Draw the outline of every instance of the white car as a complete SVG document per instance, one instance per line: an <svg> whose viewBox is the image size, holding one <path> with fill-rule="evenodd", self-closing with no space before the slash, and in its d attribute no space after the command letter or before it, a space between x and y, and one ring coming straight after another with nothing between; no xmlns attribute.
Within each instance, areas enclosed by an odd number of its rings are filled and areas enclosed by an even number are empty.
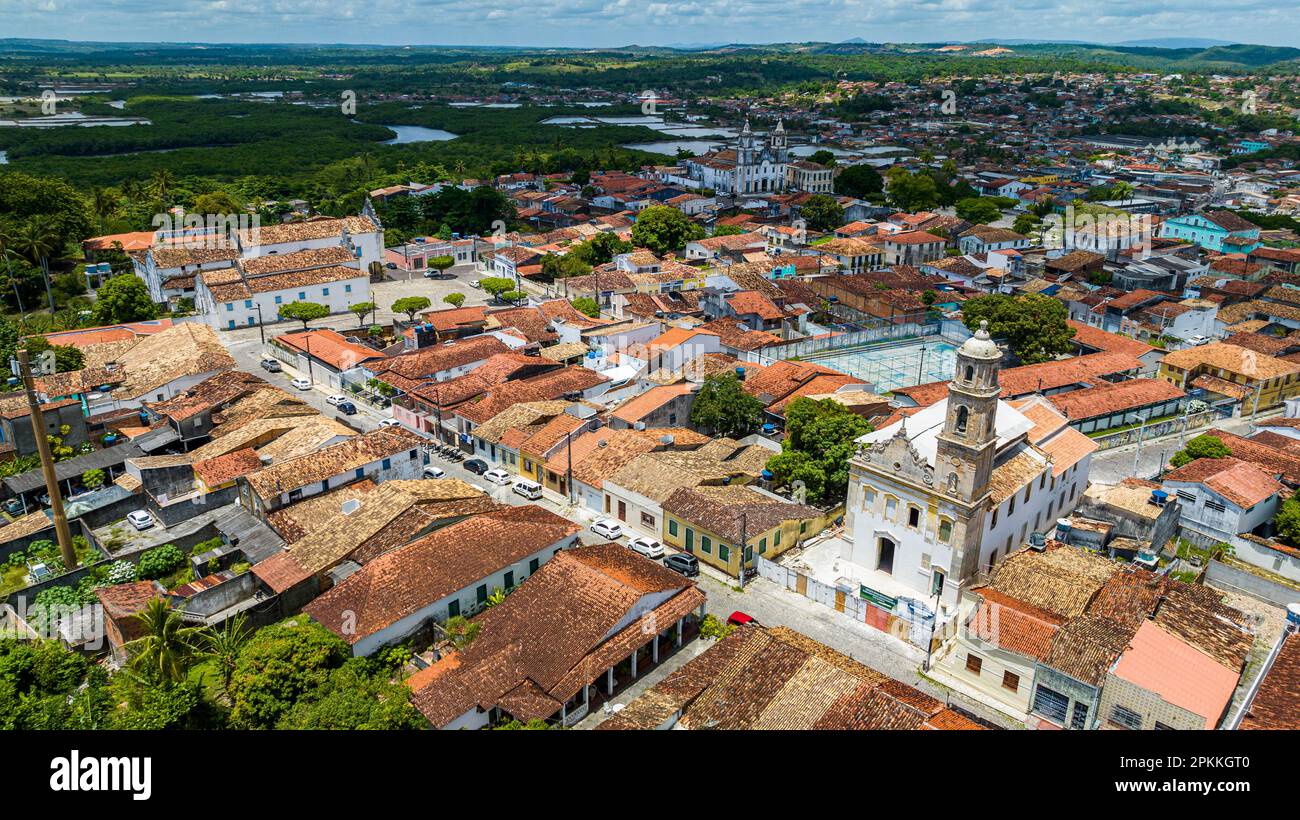
<svg viewBox="0 0 1300 820"><path fill-rule="evenodd" d="M339 394L335 394L328 397L327 396L326 403L332 406L338 406L349 401L347 396Z"/></svg>
<svg viewBox="0 0 1300 820"><path fill-rule="evenodd" d="M309 390L313 387L311 381L305 378L299 377L291 380L291 385L298 390Z"/></svg>
<svg viewBox="0 0 1300 820"><path fill-rule="evenodd" d="M469 484L470 487L480 492L486 496L491 496L491 492L487 489L478 484L470 483Z"/></svg>
<svg viewBox="0 0 1300 820"><path fill-rule="evenodd" d="M439 479L443 479L446 475L445 471L438 467L432 464L424 467L421 474L426 478Z"/></svg>
<svg viewBox="0 0 1300 820"><path fill-rule="evenodd" d="M492 469L483 474L483 478L495 484L503 486L512 483L510 474L506 471L502 469Z"/></svg>
<svg viewBox="0 0 1300 820"><path fill-rule="evenodd" d="M378 425L380 427L389 427L400 426L401 422L397 420L392 418L381 420Z"/></svg>
<svg viewBox="0 0 1300 820"><path fill-rule="evenodd" d="M127 516L127 521L137 530L141 531L151 528L155 523L153 518L147 511L141 510L137 510L130 512Z"/></svg>
<svg viewBox="0 0 1300 820"><path fill-rule="evenodd" d="M655 559L662 558L665 553L663 545L659 542L653 539L646 537L638 537L630 541L628 545L632 550L648 558Z"/></svg>
<svg viewBox="0 0 1300 820"><path fill-rule="evenodd" d="M595 533L612 541L621 538L622 534L621 526L618 522L611 519L599 519L592 524L590 528Z"/></svg>

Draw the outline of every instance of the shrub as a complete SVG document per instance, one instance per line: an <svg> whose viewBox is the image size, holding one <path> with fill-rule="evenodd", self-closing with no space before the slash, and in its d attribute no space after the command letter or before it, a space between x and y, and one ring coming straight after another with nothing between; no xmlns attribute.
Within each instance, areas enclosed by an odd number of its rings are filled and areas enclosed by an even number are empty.
<svg viewBox="0 0 1300 820"><path fill-rule="evenodd" d="M137 567L137 576L142 579L156 579L167 575L180 566L185 560L185 555L174 545L168 544L147 551L142 555Z"/></svg>
<svg viewBox="0 0 1300 820"><path fill-rule="evenodd" d="M713 638L720 640L731 634L736 629L735 625L721 621L715 616L711 614L705 616L701 623L700 630L700 637Z"/></svg>
<svg viewBox="0 0 1300 820"><path fill-rule="evenodd" d="M108 569L107 575L105 580L111 585L127 583L136 580L136 567L126 561L116 561Z"/></svg>

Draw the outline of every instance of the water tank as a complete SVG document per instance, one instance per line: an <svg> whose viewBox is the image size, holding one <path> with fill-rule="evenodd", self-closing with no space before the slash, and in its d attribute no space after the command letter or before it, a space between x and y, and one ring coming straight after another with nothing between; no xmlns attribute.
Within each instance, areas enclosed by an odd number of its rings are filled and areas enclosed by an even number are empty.
<svg viewBox="0 0 1300 820"><path fill-rule="evenodd" d="M761 472L761 478L765 481L770 481L774 478L774 474L768 469L763 469Z"/></svg>
<svg viewBox="0 0 1300 820"><path fill-rule="evenodd" d="M745 380L745 368L741 366L737 366L735 369L736 378L740 380Z"/></svg>
<svg viewBox="0 0 1300 820"><path fill-rule="evenodd" d="M1300 629L1300 603L1292 603L1287 606L1287 623L1293 628Z"/></svg>
<svg viewBox="0 0 1300 820"><path fill-rule="evenodd" d="M1151 492L1150 503L1156 506L1163 506L1167 503L1168 497L1168 493L1162 490L1154 490Z"/></svg>
<svg viewBox="0 0 1300 820"><path fill-rule="evenodd" d="M1067 518L1060 518L1057 522L1056 528L1059 536L1063 536L1071 531L1072 527L1071 521Z"/></svg>
<svg viewBox="0 0 1300 820"><path fill-rule="evenodd" d="M1029 545L1034 548L1043 548L1046 544L1046 537L1041 533L1035 532L1030 534L1029 539Z"/></svg>
<svg viewBox="0 0 1300 820"><path fill-rule="evenodd" d="M765 435L772 435L775 431L775 424L771 423L764 423L762 426L762 430Z"/></svg>

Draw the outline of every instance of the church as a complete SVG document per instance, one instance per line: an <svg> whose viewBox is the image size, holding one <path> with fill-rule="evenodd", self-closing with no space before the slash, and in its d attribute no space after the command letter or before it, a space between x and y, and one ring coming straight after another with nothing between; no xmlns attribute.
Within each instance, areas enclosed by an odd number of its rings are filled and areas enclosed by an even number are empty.
<svg viewBox="0 0 1300 820"><path fill-rule="evenodd" d="M949 384L947 398L858 439L858 452L850 463L850 479L840 560L853 565L862 596L919 600L942 617L955 612L960 590L976 584L989 569L1026 544L1031 534L1051 532L1058 518L1070 514L1086 489L1091 455L1098 445L1073 427L1045 398L1037 395L1011 402L1001 399L997 373L1003 356L983 322L980 329L957 350L955 377Z"/></svg>
<svg viewBox="0 0 1300 820"><path fill-rule="evenodd" d="M781 193L786 190L787 166L789 159L787 136L783 121L779 121L765 141L753 133L747 118L741 132L737 137L733 147L710 152L704 155L683 160L690 177L699 183L701 187L736 196L748 196Z"/></svg>

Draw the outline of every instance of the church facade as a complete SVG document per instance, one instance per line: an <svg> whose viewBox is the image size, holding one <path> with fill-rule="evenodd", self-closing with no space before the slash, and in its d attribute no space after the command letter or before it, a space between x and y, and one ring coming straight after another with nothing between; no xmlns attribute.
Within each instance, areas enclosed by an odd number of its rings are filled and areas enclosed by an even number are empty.
<svg viewBox="0 0 1300 820"><path fill-rule="evenodd" d="M684 161L690 175L702 187L739 197L781 193L787 190L787 165L789 161L787 138L783 122L779 122L765 140L754 134L747 118L741 132L737 137L734 147L711 152L702 156L690 158Z"/></svg>
<svg viewBox="0 0 1300 820"><path fill-rule="evenodd" d="M1033 533L1048 533L1074 507L1085 491L1091 455L1097 445L1067 424L1068 420L1040 395L1009 403L1001 399L997 376L1002 354L984 326L957 351L955 376L948 386L948 398L860 438L858 454L851 460L841 562L849 562L861 596L878 600L914 599L940 614L955 613L960 590L977 582L981 574L1022 547Z"/></svg>

